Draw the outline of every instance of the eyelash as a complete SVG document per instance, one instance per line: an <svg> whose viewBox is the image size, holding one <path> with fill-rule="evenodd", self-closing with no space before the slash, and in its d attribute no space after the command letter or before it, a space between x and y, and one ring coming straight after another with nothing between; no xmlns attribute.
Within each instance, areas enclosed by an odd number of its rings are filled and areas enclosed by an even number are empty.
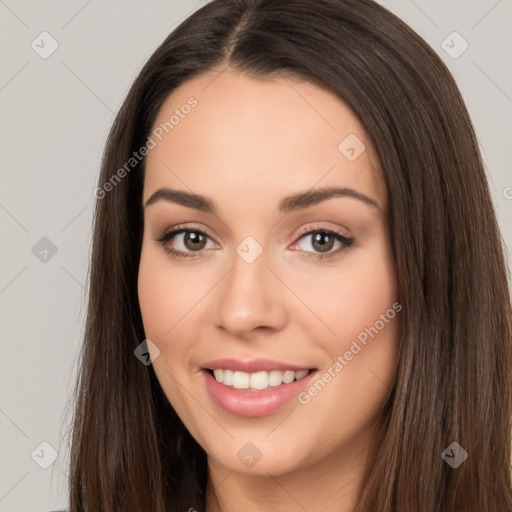
<svg viewBox="0 0 512 512"><path fill-rule="evenodd" d="M298 241L306 235L318 233L332 235L337 241L341 242L342 247L335 251L327 253L317 253L313 256L304 256L307 258L322 260L330 258L347 249L354 245L355 241L354 237L347 237L334 230L326 228L318 228L314 229L303 229L296 234L296 241ZM173 249L164 244L168 242L175 236L179 234L189 232L198 233L208 238L210 238L204 231L187 226L183 226L179 225L171 230L166 232L160 237L154 240L162 245L163 249L173 258L183 260L196 257L195 254L202 251L195 251L185 252ZM308 251L302 251L308 254L312 254Z"/></svg>

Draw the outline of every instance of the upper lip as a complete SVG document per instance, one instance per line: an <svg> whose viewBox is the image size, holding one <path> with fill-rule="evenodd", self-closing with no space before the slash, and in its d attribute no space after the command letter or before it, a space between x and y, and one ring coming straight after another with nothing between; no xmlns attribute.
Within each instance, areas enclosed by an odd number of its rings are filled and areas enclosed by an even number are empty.
<svg viewBox="0 0 512 512"><path fill-rule="evenodd" d="M282 371L290 370L294 371L309 370L313 368L309 366L301 366L285 362L261 358L248 360L242 360L231 358L225 358L221 359L216 359L204 363L204 368L212 370L217 369L226 369L234 371L242 371L248 373L253 373L261 371L271 371L275 370Z"/></svg>

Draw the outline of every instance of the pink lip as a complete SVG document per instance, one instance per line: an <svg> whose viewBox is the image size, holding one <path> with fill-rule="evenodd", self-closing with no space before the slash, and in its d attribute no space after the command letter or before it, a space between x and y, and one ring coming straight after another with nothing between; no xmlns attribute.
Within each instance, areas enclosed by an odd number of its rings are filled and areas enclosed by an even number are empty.
<svg viewBox="0 0 512 512"><path fill-rule="evenodd" d="M275 361L267 359L254 359L245 361L229 358L225 358L223 359L217 359L204 363L203 367L207 369L228 369L234 371L242 371L248 373L253 373L261 371L271 371L275 370L282 371L291 370L293 371L308 370L312 367L302 367L283 362Z"/></svg>
<svg viewBox="0 0 512 512"><path fill-rule="evenodd" d="M254 391L236 390L217 382L211 373L204 368L201 372L206 388L214 401L225 411L233 415L245 417L256 417L266 415L276 411L295 397L309 385L313 376L317 373L315 369L303 378L288 384L283 384L260 391ZM232 369L223 365L215 366L217 368ZM263 371L259 365L259 371ZM277 369L275 365L272 369ZM288 366L287 369L293 369Z"/></svg>

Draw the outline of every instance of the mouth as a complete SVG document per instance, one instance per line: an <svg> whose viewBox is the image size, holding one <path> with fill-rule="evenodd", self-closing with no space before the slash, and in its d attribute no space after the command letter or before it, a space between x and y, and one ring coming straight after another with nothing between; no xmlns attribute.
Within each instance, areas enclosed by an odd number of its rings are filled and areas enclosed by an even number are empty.
<svg viewBox="0 0 512 512"><path fill-rule="evenodd" d="M263 391L271 388L289 384L302 379L315 369L308 369L296 371L292 370L284 370L260 371L252 373L221 368L211 369L205 369L218 383L235 390Z"/></svg>
<svg viewBox="0 0 512 512"><path fill-rule="evenodd" d="M226 412L232 415L246 417L258 417L273 413L289 403L308 387L318 370L314 368L301 367L267 360L260 360L244 361L229 359L222 359L205 364L200 373L203 377L203 383L213 402Z"/></svg>

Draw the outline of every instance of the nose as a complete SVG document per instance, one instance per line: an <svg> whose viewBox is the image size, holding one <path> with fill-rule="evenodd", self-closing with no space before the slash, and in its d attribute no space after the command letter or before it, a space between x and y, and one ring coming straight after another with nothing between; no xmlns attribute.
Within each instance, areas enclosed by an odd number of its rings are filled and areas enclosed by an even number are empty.
<svg viewBox="0 0 512 512"><path fill-rule="evenodd" d="M236 253L233 259L233 266L221 283L216 308L216 325L220 328L239 338L248 338L264 331L272 332L282 330L287 321L287 313L284 300L285 296L285 291L282 284L267 266L266 252L265 251L252 263L247 262Z"/></svg>

